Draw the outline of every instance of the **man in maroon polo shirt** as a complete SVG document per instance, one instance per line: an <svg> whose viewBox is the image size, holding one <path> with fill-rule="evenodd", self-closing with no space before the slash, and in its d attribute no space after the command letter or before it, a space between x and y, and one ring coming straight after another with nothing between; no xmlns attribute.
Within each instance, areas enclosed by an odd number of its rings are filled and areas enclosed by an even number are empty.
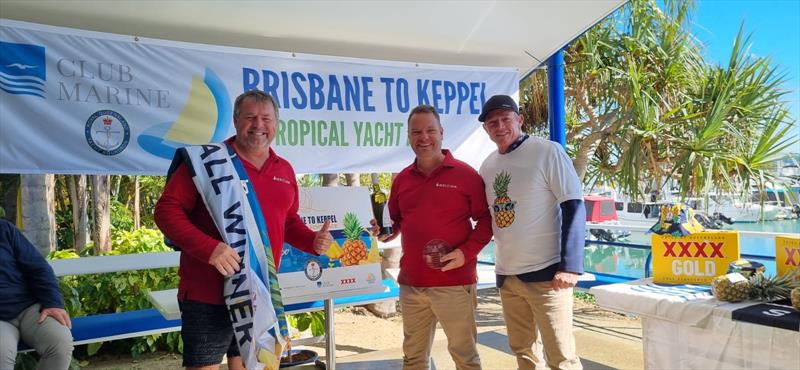
<svg viewBox="0 0 800 370"><path fill-rule="evenodd" d="M484 183L475 169L453 157L449 150L441 150L443 131L437 109L428 105L422 105L413 109L408 118L408 132L409 142L417 159L398 174L393 183L389 203L394 234L384 238L387 242L402 233L401 245L403 253L400 263L400 300L404 326L403 369L429 369L430 352L437 321L441 323L448 340L448 349L458 369L481 369L480 359L476 347L477 335L475 319L477 273L476 269L477 255L491 238L491 218L484 192ZM446 264L442 267L432 267L425 261L432 256L425 253L426 245L445 244L455 249L440 258ZM477 221L474 229L471 219Z"/></svg>
<svg viewBox="0 0 800 370"><path fill-rule="evenodd" d="M179 274L180 278L178 298L182 310L183 366L190 368L217 369L225 353L228 357L229 369L244 369L223 295L223 278L239 270L240 257L233 248L224 243L193 182L187 165L183 162L171 175L163 193L156 206L154 217L157 224L167 238L181 248ZM272 97L264 92L253 90L242 94L236 99L233 116L236 135L227 140L241 160L256 194L267 228L276 270L279 265L284 241L308 253L318 255L326 252L333 238L327 230L328 222L316 233L306 227L298 215L298 192L294 170L288 162L276 154L270 147L277 131L278 109Z"/></svg>

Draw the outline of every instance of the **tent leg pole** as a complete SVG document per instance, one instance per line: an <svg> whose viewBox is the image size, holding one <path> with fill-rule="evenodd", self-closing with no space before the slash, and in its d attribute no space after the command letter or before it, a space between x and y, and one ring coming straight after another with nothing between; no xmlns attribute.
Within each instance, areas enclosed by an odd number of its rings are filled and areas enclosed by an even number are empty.
<svg viewBox="0 0 800 370"><path fill-rule="evenodd" d="M334 314L333 299L329 298L324 300L325 324L326 348L326 364L328 370L335 370L336 352L334 322Z"/></svg>
<svg viewBox="0 0 800 370"><path fill-rule="evenodd" d="M561 49L549 58L547 62L548 88L548 115L550 134L550 140L560 143L566 149L565 105L564 66L564 51Z"/></svg>

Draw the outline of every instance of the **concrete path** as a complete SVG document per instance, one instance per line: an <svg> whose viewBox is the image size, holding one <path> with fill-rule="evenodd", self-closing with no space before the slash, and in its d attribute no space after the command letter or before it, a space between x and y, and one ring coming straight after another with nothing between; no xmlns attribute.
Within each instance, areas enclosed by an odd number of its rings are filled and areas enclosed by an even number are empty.
<svg viewBox="0 0 800 370"><path fill-rule="evenodd" d="M595 306L576 300L574 323L578 353L585 369L643 369L643 362L640 320L627 317L601 310ZM478 325L479 352L484 369L489 370L516 369L516 361L508 346L505 327L503 322L499 296L496 289L485 289L479 296L477 321ZM402 368L402 348L389 349L337 357L336 370L393 370ZM450 357L444 333L438 329L432 349L432 370L456 369ZM311 370L314 366L294 368ZM324 359L324 349L320 355ZM319 352L320 348L313 348Z"/></svg>
<svg viewBox="0 0 800 370"><path fill-rule="evenodd" d="M637 336L641 333L640 328L621 326L616 320L591 320L581 319L581 323L576 322L575 334L579 356L585 369L641 369L643 365L641 339ZM484 370L497 370L516 369L516 360L508 348L505 328L479 333L479 352ZM371 352L338 358L336 367L339 370L393 370L402 368L402 348ZM446 349L446 339L434 340L432 352L433 370L456 369Z"/></svg>

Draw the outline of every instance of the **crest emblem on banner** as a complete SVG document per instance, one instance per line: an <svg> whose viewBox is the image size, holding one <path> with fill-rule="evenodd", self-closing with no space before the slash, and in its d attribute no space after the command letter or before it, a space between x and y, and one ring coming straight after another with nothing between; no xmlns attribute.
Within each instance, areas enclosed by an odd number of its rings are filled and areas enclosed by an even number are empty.
<svg viewBox="0 0 800 370"><path fill-rule="evenodd" d="M111 110L100 110L91 115L87 121L85 127L85 135L87 142L92 149L101 154L108 156L113 156L122 152L127 146L130 140L130 129L128 124L124 117L115 111Z"/></svg>
<svg viewBox="0 0 800 370"><path fill-rule="evenodd" d="M4 42L0 41L0 89L7 93L15 95L31 95L44 99L46 75L45 47L41 46L29 44L21 44Z"/></svg>

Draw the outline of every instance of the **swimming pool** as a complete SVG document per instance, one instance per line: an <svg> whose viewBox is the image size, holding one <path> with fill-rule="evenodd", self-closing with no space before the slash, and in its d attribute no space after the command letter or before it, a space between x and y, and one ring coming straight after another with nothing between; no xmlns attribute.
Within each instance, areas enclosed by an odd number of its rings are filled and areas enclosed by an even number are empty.
<svg viewBox="0 0 800 370"><path fill-rule="evenodd" d="M649 251L624 247L591 244L587 244L584 257L584 266L587 272L600 272L637 278L644 277L644 267ZM731 229L746 231L757 231L787 234L800 234L800 220L782 220L759 223L741 223L732 225ZM740 253L745 254L753 254L775 257L775 244L774 237L740 236ZM479 253L478 261L493 264L495 260L495 244L493 240ZM633 232L631 236L623 242L650 245L650 235L646 235L642 232ZM768 274L775 274L776 268L775 261L757 260L765 265Z"/></svg>

